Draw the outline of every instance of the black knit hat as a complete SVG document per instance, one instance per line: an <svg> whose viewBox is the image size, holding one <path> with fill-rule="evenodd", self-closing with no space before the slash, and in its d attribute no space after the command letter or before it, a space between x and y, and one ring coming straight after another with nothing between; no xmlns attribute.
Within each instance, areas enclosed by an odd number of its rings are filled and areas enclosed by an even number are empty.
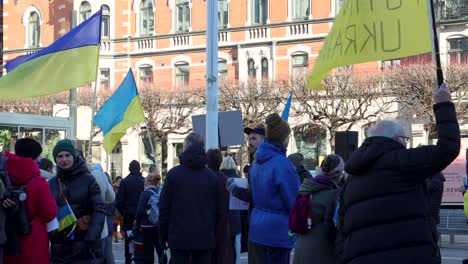
<svg viewBox="0 0 468 264"><path fill-rule="evenodd" d="M141 167L139 162L135 160L132 160L129 165L129 169L130 173L135 174L140 173L141 169Z"/></svg>
<svg viewBox="0 0 468 264"><path fill-rule="evenodd" d="M76 151L71 140L67 139L62 139L57 142L53 150L53 153L54 161L59 153L63 151L69 152L75 159L76 157Z"/></svg>
<svg viewBox="0 0 468 264"><path fill-rule="evenodd" d="M291 130L288 123L281 118L277 113L273 113L269 115L268 115L266 119L266 139L270 141L278 144L282 144L288 137L290 134Z"/></svg>
<svg viewBox="0 0 468 264"><path fill-rule="evenodd" d="M39 157L42 152L42 148L40 144L35 140L31 138L24 138L17 140L17 141L15 145L15 153L17 156L30 158L35 159Z"/></svg>

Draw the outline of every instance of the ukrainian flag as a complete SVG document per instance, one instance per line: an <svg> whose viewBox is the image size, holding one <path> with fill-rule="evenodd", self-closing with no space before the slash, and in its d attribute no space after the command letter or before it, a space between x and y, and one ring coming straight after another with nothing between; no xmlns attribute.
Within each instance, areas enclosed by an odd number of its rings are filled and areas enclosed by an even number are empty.
<svg viewBox="0 0 468 264"><path fill-rule="evenodd" d="M119 88L115 92L105 103L94 117L93 120L96 125L102 129L104 135L103 146L107 153L111 153L114 147L126 133L127 129L133 126L144 122L145 118L142 104L137 89L134 77L131 68Z"/></svg>
<svg viewBox="0 0 468 264"><path fill-rule="evenodd" d="M36 53L28 55L21 56L7 62L6 67L8 73L4 77L0 78L0 100L42 96L47 95L82 86L88 83L96 80L97 74L100 48L101 28L101 23L102 11L98 12L52 44Z"/></svg>
<svg viewBox="0 0 468 264"><path fill-rule="evenodd" d="M73 226L72 230L70 231L70 235L71 233L75 227L75 226L77 219L67 201L66 204L62 206L58 209L57 219L59 223L59 226L58 231L60 232L66 229L71 226Z"/></svg>

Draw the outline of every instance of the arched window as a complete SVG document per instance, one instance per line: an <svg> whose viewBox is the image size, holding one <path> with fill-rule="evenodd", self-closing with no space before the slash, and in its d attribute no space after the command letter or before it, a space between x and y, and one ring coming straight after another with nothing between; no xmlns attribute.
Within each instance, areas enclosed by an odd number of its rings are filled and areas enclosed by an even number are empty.
<svg viewBox="0 0 468 264"><path fill-rule="evenodd" d="M140 78L140 86L145 87L150 87L153 83L153 68L152 66L148 64L144 64L139 67Z"/></svg>
<svg viewBox="0 0 468 264"><path fill-rule="evenodd" d="M189 82L190 69L189 64L188 62L179 62L175 64L175 86L178 87L184 87L188 86Z"/></svg>
<svg viewBox="0 0 468 264"><path fill-rule="evenodd" d="M29 33L28 38L28 47L33 48L35 48L39 47L40 43L40 36L41 32L40 19L39 14L36 12L31 12L29 16L28 25L28 29Z"/></svg>
<svg viewBox="0 0 468 264"><path fill-rule="evenodd" d="M309 169L313 169L319 165L319 160L320 156L325 156L327 152L326 145L327 147L326 132L323 128L318 125L314 124L306 124L294 128L294 139L296 143L297 151L298 152L304 155L304 166Z"/></svg>
<svg viewBox="0 0 468 264"><path fill-rule="evenodd" d="M104 38L109 38L110 36L110 10L109 6L105 5L103 5L101 6L102 14L101 35Z"/></svg>
<svg viewBox="0 0 468 264"><path fill-rule="evenodd" d="M262 64L261 70L262 78L263 80L267 80L269 78L268 74L269 76L268 70L269 72L268 60L267 58L263 58L261 62Z"/></svg>
<svg viewBox="0 0 468 264"><path fill-rule="evenodd" d="M256 70L255 63L253 59L249 59L248 62L248 73L249 79L256 79Z"/></svg>
<svg viewBox="0 0 468 264"><path fill-rule="evenodd" d="M145 0L141 2L140 7L140 35L148 35L153 33L154 31L154 20L155 22L154 15L153 4L151 0Z"/></svg>
<svg viewBox="0 0 468 264"><path fill-rule="evenodd" d="M291 71L292 77L303 77L307 74L308 68L308 54L303 52L299 52L292 54L292 69Z"/></svg>
<svg viewBox="0 0 468 264"><path fill-rule="evenodd" d="M81 3L80 10L80 23L88 19L91 15L92 9L91 11L91 6L88 1L84 1Z"/></svg>

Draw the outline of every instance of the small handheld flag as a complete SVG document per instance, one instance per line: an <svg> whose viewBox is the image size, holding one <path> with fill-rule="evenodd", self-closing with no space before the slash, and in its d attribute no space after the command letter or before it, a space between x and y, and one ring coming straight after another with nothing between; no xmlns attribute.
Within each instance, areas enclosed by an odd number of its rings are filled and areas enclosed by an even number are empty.
<svg viewBox="0 0 468 264"><path fill-rule="evenodd" d="M282 113L282 119L286 121L288 121L289 115L290 110L293 96L293 91L291 90L289 97L287 101L284 109Z"/></svg>

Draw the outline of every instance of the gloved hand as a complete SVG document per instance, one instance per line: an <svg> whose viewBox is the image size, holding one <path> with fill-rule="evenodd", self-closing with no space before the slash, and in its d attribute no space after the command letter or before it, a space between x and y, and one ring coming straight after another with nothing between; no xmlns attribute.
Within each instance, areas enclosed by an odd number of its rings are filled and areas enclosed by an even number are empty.
<svg viewBox="0 0 468 264"><path fill-rule="evenodd" d="M238 187L239 186L235 183L234 178L229 178L226 183L226 188L229 192L230 193L231 193L233 189Z"/></svg>

